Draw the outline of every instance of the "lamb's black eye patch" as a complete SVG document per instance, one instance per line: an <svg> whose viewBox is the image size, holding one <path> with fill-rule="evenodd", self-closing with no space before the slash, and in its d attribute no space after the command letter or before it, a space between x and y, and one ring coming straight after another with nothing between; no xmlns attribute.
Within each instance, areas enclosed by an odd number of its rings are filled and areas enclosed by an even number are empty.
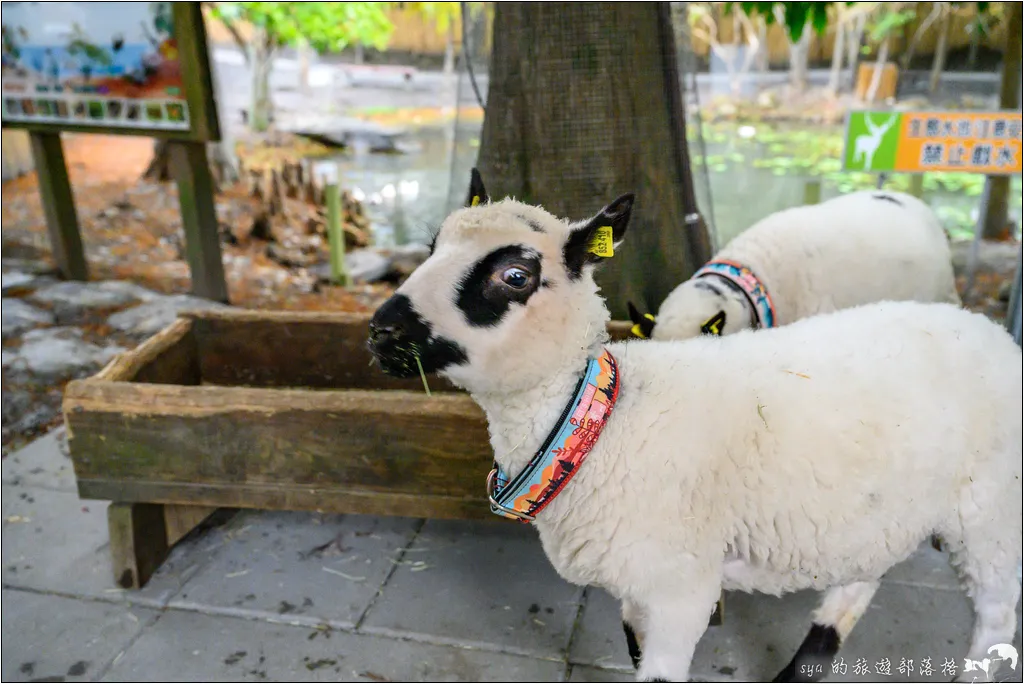
<svg viewBox="0 0 1024 684"><path fill-rule="evenodd" d="M470 325L482 327L498 325L512 304L524 305L541 284L541 261L538 253L521 245L510 245L495 250L476 263L464 276L457 290L457 306L462 311ZM501 274L509 268L519 268L529 276L526 286L520 289L507 286L501 281Z"/></svg>

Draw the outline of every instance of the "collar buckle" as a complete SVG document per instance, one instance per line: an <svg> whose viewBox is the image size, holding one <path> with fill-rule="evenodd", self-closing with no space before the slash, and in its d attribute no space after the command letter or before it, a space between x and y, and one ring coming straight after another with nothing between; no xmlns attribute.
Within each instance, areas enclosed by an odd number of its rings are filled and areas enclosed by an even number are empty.
<svg viewBox="0 0 1024 684"><path fill-rule="evenodd" d="M499 503L494 497L494 482L498 472L497 468L493 468L489 473L486 480L486 491L489 503L495 512L499 512L507 517L512 517L524 522L533 522L536 517L505 506Z"/></svg>

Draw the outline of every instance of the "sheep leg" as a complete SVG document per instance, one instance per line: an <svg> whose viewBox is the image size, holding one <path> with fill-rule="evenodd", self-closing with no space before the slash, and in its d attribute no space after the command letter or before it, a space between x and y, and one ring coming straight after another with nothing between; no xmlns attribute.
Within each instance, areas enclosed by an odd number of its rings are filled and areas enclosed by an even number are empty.
<svg viewBox="0 0 1024 684"><path fill-rule="evenodd" d="M857 582L829 589L826 593L821 604L814 615L811 629L794 657L780 673L774 678L773 682L798 682L818 681L831 673L831 664L840 647L868 606L880 584L876 582Z"/></svg>
<svg viewBox="0 0 1024 684"><path fill-rule="evenodd" d="M643 635L643 615L639 605L628 600L622 600L622 624L626 639L628 651L634 667L638 669L640 664Z"/></svg>
<svg viewBox="0 0 1024 684"><path fill-rule="evenodd" d="M721 592L720 578L700 580L688 577L685 588L681 588L678 582L652 594L643 604L643 647L636 680L644 682L667 681L684 682L688 680L691 662L697 643L708 627L708 620L714 609Z"/></svg>
<svg viewBox="0 0 1024 684"><path fill-rule="evenodd" d="M951 559L961 578L961 582L972 602L975 615L967 660L982 662L986 659L992 660L990 676L994 682L1000 680L995 676L1003 664L998 653L989 653L994 647L1004 644L1013 644L1016 630L1016 616L1015 609L1021 595L1021 586L1016 576L1016 561L1003 552L1001 558L995 555L987 556L985 561L971 555L963 546L952 552ZM962 670L957 681L971 682L978 673L974 671Z"/></svg>

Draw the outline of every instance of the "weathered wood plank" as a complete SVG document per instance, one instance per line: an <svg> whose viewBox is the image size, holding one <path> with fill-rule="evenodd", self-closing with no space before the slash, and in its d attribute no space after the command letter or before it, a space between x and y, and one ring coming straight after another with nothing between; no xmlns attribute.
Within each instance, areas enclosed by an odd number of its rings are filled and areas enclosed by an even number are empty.
<svg viewBox="0 0 1024 684"><path fill-rule="evenodd" d="M184 385L196 385L200 382L197 350L192 330L192 320L180 318L169 326L146 341L136 349L117 356L92 379L97 380Z"/></svg>
<svg viewBox="0 0 1024 684"><path fill-rule="evenodd" d="M330 389L422 390L420 378L398 379L387 377L374 363L366 345L370 314L301 314L277 312L197 312L194 317L202 381L215 385L265 387L302 387ZM614 322L608 327L613 339L628 339L630 323ZM444 379L431 377L428 381L433 391L448 392L457 390Z"/></svg>
<svg viewBox="0 0 1024 684"><path fill-rule="evenodd" d="M145 584L166 557L169 549L162 505L150 503L128 503L115 501L108 509L108 522L114 582L122 588L139 588Z"/></svg>
<svg viewBox="0 0 1024 684"><path fill-rule="evenodd" d="M492 456L484 414L466 394L432 395L401 392L278 390L240 388L186 387L89 381L69 384L65 397L65 412L78 481L93 478L221 484L297 485L310 487L361 486L371 490L424 495L479 496L481 475L490 464Z"/></svg>
<svg viewBox="0 0 1024 684"><path fill-rule="evenodd" d="M37 172L41 197L54 259L63 277L70 280L88 281L88 271L75 207L59 133L32 131L30 137L34 161Z"/></svg>
<svg viewBox="0 0 1024 684"><path fill-rule="evenodd" d="M243 508L266 510L293 510L332 513L447 519L477 519L502 521L490 513L484 492L484 469L476 468L475 494L471 496L452 496L371 490L349 482L347 486L308 486L285 483L251 484L221 483L203 483L94 477L79 479L79 494L84 498L107 500L115 498L131 501L184 504L190 507Z"/></svg>
<svg viewBox="0 0 1024 684"><path fill-rule="evenodd" d="M168 546L173 546L207 518L219 509L215 506L203 506L172 504L165 504L163 512Z"/></svg>

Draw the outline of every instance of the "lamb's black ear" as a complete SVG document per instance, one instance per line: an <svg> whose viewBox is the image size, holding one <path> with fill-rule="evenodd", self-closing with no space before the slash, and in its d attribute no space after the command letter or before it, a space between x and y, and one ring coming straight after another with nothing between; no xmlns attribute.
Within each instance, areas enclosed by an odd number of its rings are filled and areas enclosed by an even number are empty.
<svg viewBox="0 0 1024 684"><path fill-rule="evenodd" d="M489 202L489 198L486 192L482 178L477 168L474 167L471 171L471 179L469 191L466 202L466 206L476 206L479 204L484 204Z"/></svg>
<svg viewBox="0 0 1024 684"><path fill-rule="evenodd" d="M631 302L627 302L628 313L633 324L631 328L631 333L638 338L649 339L652 335L656 320L654 316L650 314L641 314Z"/></svg>
<svg viewBox="0 0 1024 684"><path fill-rule="evenodd" d="M629 316L632 323L637 324L641 323L643 318L639 311L631 301L627 302L627 307Z"/></svg>
<svg viewBox="0 0 1024 684"><path fill-rule="evenodd" d="M726 315L724 311L719 311L714 315L702 324L701 331L702 334L707 334L716 336L720 336L726 322Z"/></svg>
<svg viewBox="0 0 1024 684"><path fill-rule="evenodd" d="M598 263L613 256L615 250L624 238L633 207L634 196L631 192L619 197L603 209L593 218L581 224L574 226L563 249L565 263L571 279L579 278L584 265Z"/></svg>

